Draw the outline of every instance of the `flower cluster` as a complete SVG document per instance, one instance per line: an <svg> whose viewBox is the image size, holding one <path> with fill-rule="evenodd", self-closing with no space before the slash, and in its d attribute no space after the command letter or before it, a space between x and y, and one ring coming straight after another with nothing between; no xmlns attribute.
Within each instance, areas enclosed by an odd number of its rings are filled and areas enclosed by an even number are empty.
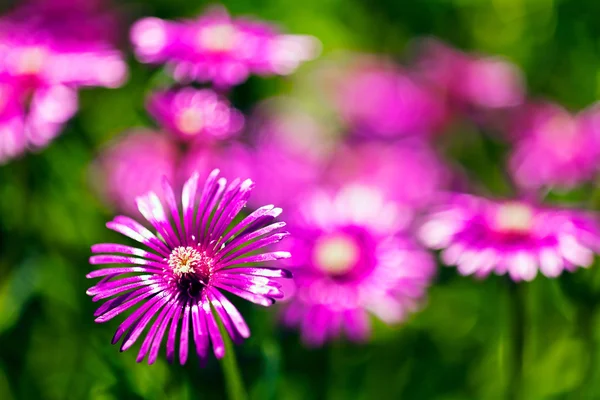
<svg viewBox="0 0 600 400"><path fill-rule="evenodd" d="M79 2L70 5L63 2L31 1L0 18L0 164L21 154L28 148L34 149L44 147L61 132L63 125L78 111L77 92L79 88L96 86L113 88L121 85L126 78L127 68L122 55L113 45L112 16L87 4Z"/></svg>

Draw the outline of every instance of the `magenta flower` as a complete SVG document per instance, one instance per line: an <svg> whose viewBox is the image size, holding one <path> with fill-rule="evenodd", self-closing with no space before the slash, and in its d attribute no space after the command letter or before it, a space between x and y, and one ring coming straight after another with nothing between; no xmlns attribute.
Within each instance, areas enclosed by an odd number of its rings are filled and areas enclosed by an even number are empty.
<svg viewBox="0 0 600 400"><path fill-rule="evenodd" d="M212 90L187 87L182 89L154 93L150 96L147 106L149 112L164 129L183 140L198 139L204 141L209 141L230 138L238 133L243 126L244 120L240 112L232 108L227 100L222 98Z"/></svg>
<svg viewBox="0 0 600 400"><path fill-rule="evenodd" d="M201 82L212 81L216 86L227 87L244 82L250 74L269 75L275 74L285 75L294 71L300 63L315 58L317 51L316 39L307 36L285 35L266 23L242 19L232 19L224 8L217 6L195 20L169 21L151 17L138 21L131 30L131 39L137 56L142 63L167 63L177 81L195 80Z"/></svg>
<svg viewBox="0 0 600 400"><path fill-rule="evenodd" d="M356 182L366 186L378 187L387 199L394 201L405 208L406 215L425 209L435 201L442 190L447 189L450 176L448 169L434 151L419 141L392 144L380 143L359 143L339 147L333 156L325 176L329 185L339 187L351 182ZM402 177L402 183L398 184L398 177Z"/></svg>
<svg viewBox="0 0 600 400"><path fill-rule="evenodd" d="M109 22L104 14L99 14L92 8L90 2L74 2L67 4L61 1L32 1L20 7L12 13L0 18L0 78L3 93L9 97L0 104L0 118L4 123L0 139L0 163L17 156L28 148L35 149L45 146L60 133L64 124L74 115L78 107L76 88L83 86L97 86L114 87L120 85L126 77L126 65L121 54L111 46L112 33Z"/></svg>
<svg viewBox="0 0 600 400"><path fill-rule="evenodd" d="M386 60L364 57L350 59L350 65L328 78L333 78L333 84L328 84L334 101L340 113L352 131L359 134L376 136L386 138L395 138L405 136L427 136L440 130L447 118L447 110L440 96L423 82L393 63Z"/></svg>
<svg viewBox="0 0 600 400"><path fill-rule="evenodd" d="M489 57L467 54L462 52L434 39L428 39L419 43L421 55L417 62L417 66L422 75L448 97L455 106L491 110L516 106L523 103L525 93L524 84L524 79L520 70L513 64L499 57Z"/></svg>
<svg viewBox="0 0 600 400"><path fill-rule="evenodd" d="M67 85L71 87L91 86L116 87L123 83L127 74L127 67L122 55L113 45L115 30L111 15L97 10L82 1L68 5L60 2L36 1L26 4L0 19L0 71L5 74L28 85L32 89L56 85Z"/></svg>
<svg viewBox="0 0 600 400"><path fill-rule="evenodd" d="M150 191L154 192L161 200L165 199L161 177L165 177L170 181L175 181L179 154L176 145L163 134L156 132L144 130L135 130L125 134L101 153L95 165L94 171L99 177L96 181L102 182L101 190L108 201L117 207L121 211L133 216L139 216L135 202L136 198Z"/></svg>
<svg viewBox="0 0 600 400"><path fill-rule="evenodd" d="M460 274L484 277L493 272L499 275L508 273L514 281L532 281L539 270L548 277L556 277L564 270L573 271L579 266L588 267L593 263L594 252L600 250L600 234L596 216L576 210L545 208L520 200L496 201L469 195L460 194L452 196L446 204L435 211L426 219L420 230L420 237L427 246L434 249L442 249L442 260L449 265L456 265Z"/></svg>
<svg viewBox="0 0 600 400"><path fill-rule="evenodd" d="M393 203L387 203L379 192L360 186L348 186L333 196L323 193L317 193L301 204L299 214L289 223L292 236L290 267L294 274L296 285L296 295L284 309L284 324L300 328L303 341L310 346L319 346L344 332L351 341L364 341L369 337L370 326L368 314L373 314L388 324L400 322L420 304L435 272L435 263L430 255L398 231L403 218Z"/></svg>
<svg viewBox="0 0 600 400"><path fill-rule="evenodd" d="M546 186L557 186L565 188L569 188L586 181L592 180L596 174L600 165L598 161L600 154L600 113L597 105L575 116L559 106L552 104L537 104L524 108L523 117L519 119L511 135L515 141L515 146L509 162L511 172L516 182L523 188L534 189Z"/></svg>
<svg viewBox="0 0 600 400"><path fill-rule="evenodd" d="M289 253L281 251L265 252L264 248L278 242L288 234L280 231L286 223L273 221L282 210L271 205L260 208L236 224L231 224L245 205L253 187L253 181L236 179L229 184L215 170L210 174L202 190L198 191L199 178L196 173L184 185L181 197L181 211L170 184L163 180L166 202L162 203L153 191L137 199L139 210L156 231L156 235L134 220L120 215L106 225L109 228L143 244L145 249L116 244L97 244L92 247L91 265L126 264L122 266L99 269L88 274L87 278L103 278L87 291L94 301L109 299L95 311L96 322L106 322L128 310L135 309L120 325L112 340L113 345L122 339L121 351L129 349L149 326L136 360L140 363L147 355L149 364L155 363L165 334L167 359L172 363L178 346L180 364L187 362L190 335L202 364L207 360L211 341L215 357L223 358L225 347L214 313L220 319L228 334L237 343L250 336L250 330L238 310L221 292L226 291L259 305L269 306L284 295L275 279L292 276L285 270L255 266L270 261L289 257Z"/></svg>

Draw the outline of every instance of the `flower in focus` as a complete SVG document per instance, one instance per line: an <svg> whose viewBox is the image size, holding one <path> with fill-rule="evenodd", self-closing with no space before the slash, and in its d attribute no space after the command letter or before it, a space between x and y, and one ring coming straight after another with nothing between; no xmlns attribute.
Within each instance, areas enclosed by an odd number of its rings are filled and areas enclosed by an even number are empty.
<svg viewBox="0 0 600 400"><path fill-rule="evenodd" d="M15 11L0 18L0 72L3 97L10 91L10 100L2 99L0 106L3 122L7 115L20 115L21 122L9 117L11 122L3 127L0 137L0 163L18 155L28 148L39 148L45 146L61 132L63 126L77 111L77 88L84 86L116 87L120 85L126 77L126 65L120 52L114 49L111 42L112 36L108 16L99 13L84 2L78 2L68 5L62 2L31 1L19 7ZM10 104L9 111L4 107Z"/></svg>
<svg viewBox="0 0 600 400"><path fill-rule="evenodd" d="M199 139L203 141L230 138L241 131L244 120L240 112L230 107L228 101L219 97L214 91L207 89L197 89L189 87L184 89L156 92L150 96L147 106L149 112L164 129L183 140Z"/></svg>
<svg viewBox="0 0 600 400"><path fill-rule="evenodd" d="M417 67L425 79L432 83L453 102L459 105L481 109L498 109L516 106L523 103L525 93L524 79L520 70L510 62L498 57L473 56L452 48L441 42L434 39L426 39L418 43L420 55L417 61Z"/></svg>
<svg viewBox="0 0 600 400"><path fill-rule="evenodd" d="M403 320L407 314L417 308L434 275L435 263L430 254L399 233L402 217L393 203L387 203L377 191L357 185L349 185L333 195L317 192L300 205L299 213L290 223L292 258L290 262L296 285L296 295L285 308L283 318L286 325L299 327L304 341L307 345L318 346L344 332L348 338L354 341L367 340L370 331L369 312L389 324Z"/></svg>
<svg viewBox="0 0 600 400"><path fill-rule="evenodd" d="M178 346L180 363L185 364L188 357L189 342L192 338L202 364L207 360L211 341L215 357L222 358L225 352L225 345L214 314L220 319L228 335L237 343L250 336L249 328L240 313L221 291L226 291L259 305L269 306L283 296L280 284L273 279L291 277L288 271L257 266L266 262L289 257L289 253L281 251L265 252L264 248L279 242L288 234L280 230L286 225L282 222L273 222L282 210L271 205L259 208L237 224L231 224L245 205L253 187L253 181L236 179L228 185L226 179L219 177L216 169L209 176L202 190L198 191L199 178L196 173L184 185L181 196L181 211L170 184L163 181L166 202L161 202L155 193L151 192L137 199L139 211L158 233L154 234L133 219L121 215L107 223L107 227L143 244L145 249L118 244L98 244L93 246L90 263L94 265L125 264L96 270L88 274L87 278L103 278L86 292L95 300L107 300L95 313L96 322L106 322L128 310L136 308L120 325L112 340L113 345L123 339L121 351L129 349L149 326L136 360L140 363L147 355L149 364L155 363L165 333L167 360L172 363Z"/></svg>
<svg viewBox="0 0 600 400"><path fill-rule="evenodd" d="M145 63L164 63L168 64L175 78L181 81L193 80L202 82L211 81L218 87L227 87L244 82L250 74L267 75L286 75L292 73L300 63L314 58L318 51L318 42L314 37L306 36L281 34L272 26L262 22L240 19L232 19L224 8L218 7L210 10L195 20L169 21L151 17L138 21L131 30L131 39L138 59Z"/></svg>
<svg viewBox="0 0 600 400"><path fill-rule="evenodd" d="M174 181L176 176L178 157L178 150L174 143L167 137L157 132L138 130L126 133L102 153L96 163L93 170L99 177L96 181L102 182L102 189L107 200L123 212L133 216L138 216L135 198L150 191L155 192L160 199L165 199L161 177L165 177L170 181Z"/></svg>
<svg viewBox="0 0 600 400"><path fill-rule="evenodd" d="M341 187L350 181L379 188L387 199L406 207L406 213L422 210L429 206L448 185L450 176L447 169L432 149L419 141L414 142L390 144L382 143L363 143L347 145L339 148L333 156L325 176L329 186ZM400 184L397 177L402 177Z"/></svg>
<svg viewBox="0 0 600 400"><path fill-rule="evenodd" d="M323 84L338 109L340 114L354 133L370 135L386 138L395 138L405 136L426 136L436 132L442 127L447 117L445 106L436 93L418 79L391 62L364 56L359 58L355 57L324 72L323 78L329 82Z"/></svg>
<svg viewBox="0 0 600 400"><path fill-rule="evenodd" d="M420 238L430 248L443 250L441 254L442 260L448 265L456 265L460 274L484 277L493 272L499 275L508 273L514 281L530 281L534 279L539 269L546 277L556 277L564 270L573 271L580 266L588 267L593 263L594 252L600 250L600 234L596 217L577 210L543 208L526 201L518 200L496 201L463 194L451 196L447 203L432 213L424 222L420 230Z"/></svg>
<svg viewBox="0 0 600 400"><path fill-rule="evenodd" d="M548 103L532 105L523 109L523 117L519 119L512 133L516 143L509 162L511 172L517 183L523 188L534 189L546 186L556 186L568 188L592 179L598 171L600 152L600 113L598 107L593 107L575 116L559 106Z"/></svg>

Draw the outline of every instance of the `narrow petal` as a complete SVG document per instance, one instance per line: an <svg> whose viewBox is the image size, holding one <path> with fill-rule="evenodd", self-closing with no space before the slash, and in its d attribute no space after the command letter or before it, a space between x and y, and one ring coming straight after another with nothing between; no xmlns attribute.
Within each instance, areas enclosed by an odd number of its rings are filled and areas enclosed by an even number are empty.
<svg viewBox="0 0 600 400"><path fill-rule="evenodd" d="M141 249L129 246L118 244L113 244L105 243L103 244L97 244L92 246L91 249L92 253L117 253L137 256L142 258L149 259L160 262L164 260L164 257L159 256L151 252L146 251Z"/></svg>
<svg viewBox="0 0 600 400"><path fill-rule="evenodd" d="M221 359L225 354L225 347L223 339L220 333L219 328L212 312L210 303L206 295L204 296L203 307L204 315L207 325L211 341L213 345L213 351L217 359Z"/></svg>
<svg viewBox="0 0 600 400"><path fill-rule="evenodd" d="M240 313L237 309L219 290L215 289L211 289L211 294L220 302L224 309L231 319L238 333L244 338L248 338L250 335L250 331L248 326Z"/></svg>

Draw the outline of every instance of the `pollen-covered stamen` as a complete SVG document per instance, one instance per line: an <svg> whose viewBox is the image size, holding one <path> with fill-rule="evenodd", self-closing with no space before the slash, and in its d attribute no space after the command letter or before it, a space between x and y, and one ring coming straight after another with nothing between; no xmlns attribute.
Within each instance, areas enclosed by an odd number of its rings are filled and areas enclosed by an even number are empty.
<svg viewBox="0 0 600 400"><path fill-rule="evenodd" d="M228 51L232 49L236 43L237 33L236 27L228 23L224 23L220 24L217 24L203 28L199 33L198 38L198 42L201 48L211 51Z"/></svg>
<svg viewBox="0 0 600 400"><path fill-rule="evenodd" d="M495 220L495 227L497 231L508 233L526 233L532 229L534 220L534 211L530 205L518 202L507 202L499 207L496 213Z"/></svg>
<svg viewBox="0 0 600 400"><path fill-rule="evenodd" d="M186 108L180 112L176 119L176 124L180 131L187 135L191 135L196 133L201 130L204 124L204 119L202 113L198 110L190 108Z"/></svg>
<svg viewBox="0 0 600 400"><path fill-rule="evenodd" d="M186 274L199 274L203 276L209 276L212 271L212 260L203 252L199 251L193 247L187 246L188 247L180 246L174 249L171 253L168 260L168 264L172 269L173 273L179 276Z"/></svg>
<svg viewBox="0 0 600 400"><path fill-rule="evenodd" d="M350 271L356 264L360 256L360 250L353 239L345 235L331 235L319 239L315 245L313 252L313 259L317 267L324 272L333 275L342 275Z"/></svg>

